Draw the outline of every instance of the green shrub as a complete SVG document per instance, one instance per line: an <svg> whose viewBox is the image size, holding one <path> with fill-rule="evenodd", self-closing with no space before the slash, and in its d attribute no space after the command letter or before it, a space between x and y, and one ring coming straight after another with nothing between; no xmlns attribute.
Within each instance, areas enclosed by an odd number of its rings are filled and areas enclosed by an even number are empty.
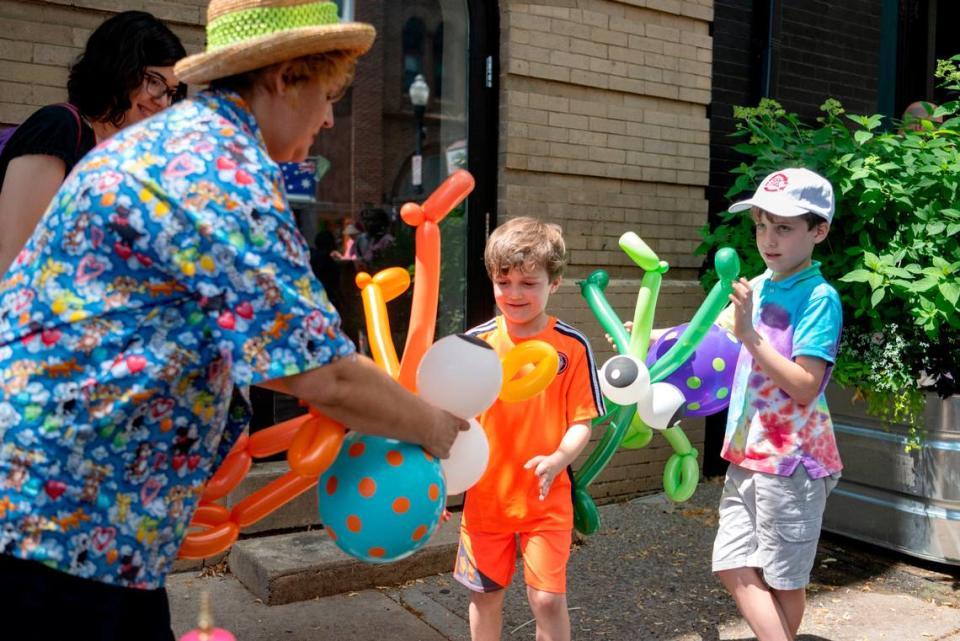
<svg viewBox="0 0 960 641"><path fill-rule="evenodd" d="M738 130L734 135L746 139L734 148L753 159L734 170L736 182L726 195L732 201L747 197L766 174L789 166L807 167L829 178L836 192L836 214L829 237L816 251L826 278L838 289L844 308L844 335L833 378L866 399L868 410L886 420L911 425L915 443L919 433L924 391L931 388L944 396L960 391L960 212L960 105L956 99L937 108L933 115L944 119L938 127L924 120L922 130L884 131L882 116L847 115L838 100L827 99L815 126L808 125L773 101L764 98L756 108L735 108ZM699 253L708 253L721 246L733 246L744 259L744 274L758 274L765 268L756 250L751 217L723 212L715 228L705 228ZM952 90L960 89L960 56L939 63L937 75ZM707 274L703 285L712 285Z"/></svg>

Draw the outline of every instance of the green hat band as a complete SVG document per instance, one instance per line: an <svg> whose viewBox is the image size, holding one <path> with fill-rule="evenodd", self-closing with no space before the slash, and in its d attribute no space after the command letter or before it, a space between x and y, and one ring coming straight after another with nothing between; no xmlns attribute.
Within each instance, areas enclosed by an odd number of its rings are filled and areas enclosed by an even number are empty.
<svg viewBox="0 0 960 641"><path fill-rule="evenodd" d="M216 18L207 25L207 50L211 51L225 46L278 32L304 27L339 24L336 4L332 2L316 2L307 4L279 7L255 8L228 13Z"/></svg>

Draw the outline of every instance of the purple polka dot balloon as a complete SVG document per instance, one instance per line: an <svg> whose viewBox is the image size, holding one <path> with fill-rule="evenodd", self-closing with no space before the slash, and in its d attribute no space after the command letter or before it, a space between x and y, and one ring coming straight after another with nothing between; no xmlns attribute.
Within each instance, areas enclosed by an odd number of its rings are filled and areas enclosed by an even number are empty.
<svg viewBox="0 0 960 641"><path fill-rule="evenodd" d="M712 324L710 329L692 356L664 380L680 389L686 400L686 414L694 416L704 416L716 413L727 407L735 368L741 344L733 334ZM666 354L689 324L684 323L667 331L651 348L647 358L648 367Z"/></svg>

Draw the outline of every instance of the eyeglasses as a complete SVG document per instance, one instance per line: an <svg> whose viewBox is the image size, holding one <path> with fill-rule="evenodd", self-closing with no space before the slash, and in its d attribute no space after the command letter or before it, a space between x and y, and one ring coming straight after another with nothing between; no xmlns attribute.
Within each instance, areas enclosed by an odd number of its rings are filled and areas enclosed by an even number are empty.
<svg viewBox="0 0 960 641"><path fill-rule="evenodd" d="M151 72L144 72L144 76L143 85L147 93L153 98L158 100L165 97L168 104L172 104L178 100L181 96L180 86L170 89L163 77L158 74Z"/></svg>

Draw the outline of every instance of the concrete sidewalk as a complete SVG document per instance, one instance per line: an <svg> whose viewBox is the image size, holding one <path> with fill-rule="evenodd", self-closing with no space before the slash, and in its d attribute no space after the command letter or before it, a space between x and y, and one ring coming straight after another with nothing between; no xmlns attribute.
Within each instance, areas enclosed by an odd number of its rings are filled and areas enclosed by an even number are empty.
<svg viewBox="0 0 960 641"><path fill-rule="evenodd" d="M659 496L601 507L602 531L575 546L569 569L569 603L574 638L680 641L744 641L753 638L730 599L709 572L709 558L715 527L719 484L703 483L690 502L678 506ZM175 631L178 636L195 625L200 590L208 590L216 623L232 631L240 641L352 639L431 641L469 641L466 590L445 574L409 581L402 586L389 586L278 606L265 606L231 576L193 573L172 574L168 582ZM826 536L821 543L800 641L960 641L960 569L922 563L850 540ZM503 639L533 639L535 630L518 576L506 599Z"/></svg>

